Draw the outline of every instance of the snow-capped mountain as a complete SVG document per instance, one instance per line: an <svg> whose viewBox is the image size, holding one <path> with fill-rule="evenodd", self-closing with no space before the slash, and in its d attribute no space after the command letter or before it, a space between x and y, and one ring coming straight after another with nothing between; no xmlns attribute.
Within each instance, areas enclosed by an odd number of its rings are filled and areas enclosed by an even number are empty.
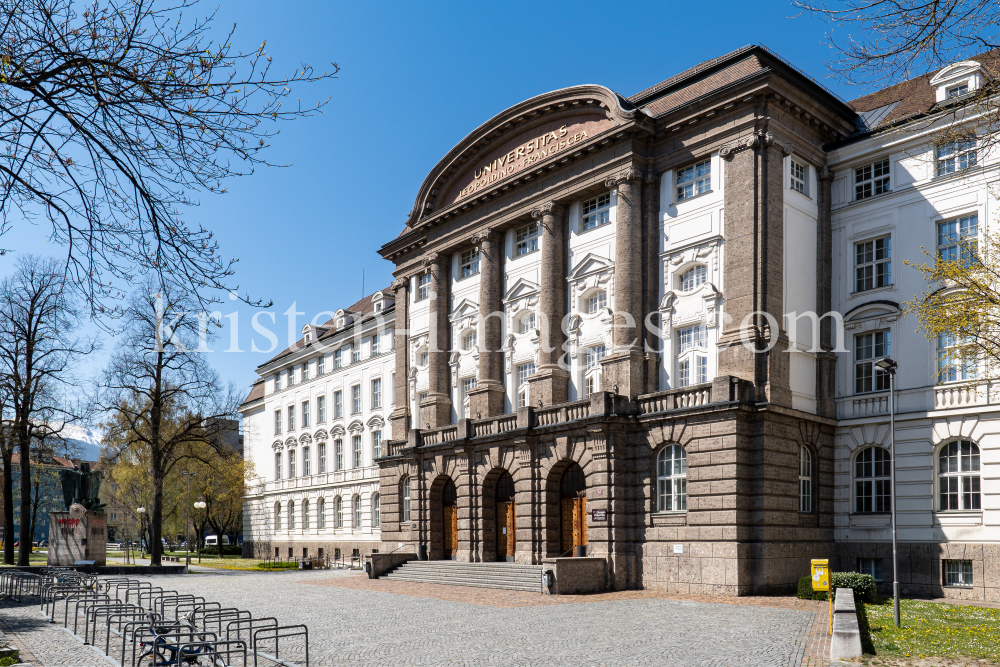
<svg viewBox="0 0 1000 667"><path fill-rule="evenodd" d="M95 430L86 426L77 424L65 424L53 423L52 427L58 430L62 427L58 437L66 441L65 447L71 457L78 458L89 461L97 461L100 455L102 440L102 434ZM64 447L60 445L56 448L61 451ZM63 454L57 450L56 454Z"/></svg>

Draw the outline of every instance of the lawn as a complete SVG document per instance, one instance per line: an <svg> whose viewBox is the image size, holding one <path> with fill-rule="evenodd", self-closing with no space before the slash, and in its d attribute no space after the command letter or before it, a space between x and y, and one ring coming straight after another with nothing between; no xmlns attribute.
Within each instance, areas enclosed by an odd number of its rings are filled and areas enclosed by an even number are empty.
<svg viewBox="0 0 1000 667"><path fill-rule="evenodd" d="M902 627L896 628L894 624L892 599L885 599L879 604L862 605L867 615L871 645L876 655L917 658L928 656L943 657L969 657L1000 662L1000 609L905 600L901 600L901 613Z"/></svg>

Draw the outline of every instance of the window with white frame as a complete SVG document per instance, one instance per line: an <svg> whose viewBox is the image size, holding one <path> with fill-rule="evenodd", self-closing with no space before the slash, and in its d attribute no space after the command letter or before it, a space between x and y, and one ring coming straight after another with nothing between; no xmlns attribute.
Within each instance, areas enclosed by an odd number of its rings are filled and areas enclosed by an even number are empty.
<svg viewBox="0 0 1000 667"><path fill-rule="evenodd" d="M606 193L582 203L582 228L584 232L610 223L610 193Z"/></svg>
<svg viewBox="0 0 1000 667"><path fill-rule="evenodd" d="M301 405L302 409L302 427L307 429L310 425L310 401L303 401Z"/></svg>
<svg viewBox="0 0 1000 667"><path fill-rule="evenodd" d="M411 486L409 477L405 477L401 482L402 514L402 520L405 524L411 521Z"/></svg>
<svg viewBox="0 0 1000 667"><path fill-rule="evenodd" d="M335 471L339 471L344 470L343 443L343 439L337 439L334 441Z"/></svg>
<svg viewBox="0 0 1000 667"><path fill-rule="evenodd" d="M708 382L708 375L707 356L703 353L707 350L708 330L707 325L701 324L683 328L678 331L678 387L684 387L692 384Z"/></svg>
<svg viewBox="0 0 1000 667"><path fill-rule="evenodd" d="M463 414L465 418L471 418L471 406L469 394L477 385L477 378L473 377L471 378L466 378L462 380L462 394Z"/></svg>
<svg viewBox="0 0 1000 667"><path fill-rule="evenodd" d="M945 586L973 587L973 569L971 560L943 560L944 578Z"/></svg>
<svg viewBox="0 0 1000 667"><path fill-rule="evenodd" d="M518 321L518 333L523 334L530 333L536 328L535 323L535 314L533 311L529 311L520 317Z"/></svg>
<svg viewBox="0 0 1000 667"><path fill-rule="evenodd" d="M302 472L303 476L307 476L311 475L311 454L310 447L304 446L302 452Z"/></svg>
<svg viewBox="0 0 1000 667"><path fill-rule="evenodd" d="M376 430L371 433L372 447L372 455L373 461L382 457L382 430Z"/></svg>
<svg viewBox="0 0 1000 667"><path fill-rule="evenodd" d="M326 529L326 517L325 498L320 498L317 503L317 507L318 529Z"/></svg>
<svg viewBox="0 0 1000 667"><path fill-rule="evenodd" d="M696 383L706 383L708 380L708 358L705 356L696 356L695 360L696 366L695 372L696 374Z"/></svg>
<svg viewBox="0 0 1000 667"><path fill-rule="evenodd" d="M325 372L325 364L326 354L317 357L317 374L322 376Z"/></svg>
<svg viewBox="0 0 1000 667"><path fill-rule="evenodd" d="M891 355L891 332L886 330L855 335L854 373L855 381L855 394L860 394L888 390L890 385L889 374L874 363L878 360Z"/></svg>
<svg viewBox="0 0 1000 667"><path fill-rule="evenodd" d="M883 566L881 558L859 558L857 562L858 567L857 571L862 574L870 575L880 584L883 580Z"/></svg>
<svg viewBox="0 0 1000 667"><path fill-rule="evenodd" d="M676 171L676 201L683 201L707 192L711 190L711 160L706 160Z"/></svg>
<svg viewBox="0 0 1000 667"><path fill-rule="evenodd" d="M531 223L516 230L515 235L515 257L523 256L538 250L539 227L538 223Z"/></svg>
<svg viewBox="0 0 1000 667"><path fill-rule="evenodd" d="M969 85L967 81L954 86L946 88L946 99L952 99L957 98L965 95L969 93Z"/></svg>
<svg viewBox="0 0 1000 667"><path fill-rule="evenodd" d="M275 452L275 480L279 482L282 478L282 456L281 452Z"/></svg>
<svg viewBox="0 0 1000 667"><path fill-rule="evenodd" d="M321 475L326 472L326 455L327 449L325 441L321 441L318 446L317 471Z"/></svg>
<svg viewBox="0 0 1000 667"><path fill-rule="evenodd" d="M295 406L287 406L287 430L290 432L294 431L296 427L295 414Z"/></svg>
<svg viewBox="0 0 1000 667"><path fill-rule="evenodd" d="M808 195L808 166L792 158L790 161L790 188L804 195Z"/></svg>
<svg viewBox="0 0 1000 667"><path fill-rule="evenodd" d="M977 378L977 370L975 362L971 359L963 360L963 353L968 346L968 342L951 334L940 334L937 338L938 360L938 382L942 383L971 380Z"/></svg>
<svg viewBox="0 0 1000 667"><path fill-rule="evenodd" d="M310 363L311 362L307 361L302 364L301 368L302 376L302 381L304 382L308 380L310 375Z"/></svg>
<svg viewBox="0 0 1000 667"><path fill-rule="evenodd" d="M686 511L686 478L687 472L686 453L683 447L675 444L663 448L657 455L657 511L661 512L680 511Z"/></svg>
<svg viewBox="0 0 1000 667"><path fill-rule="evenodd" d="M354 529L360 529L362 526L362 514L361 499L360 495L355 495L352 499L353 518L352 527Z"/></svg>
<svg viewBox="0 0 1000 667"><path fill-rule="evenodd" d="M289 501L287 508L287 514L288 526L289 530L294 530L296 526L295 523L295 501Z"/></svg>
<svg viewBox="0 0 1000 667"><path fill-rule="evenodd" d="M344 527L344 513L343 500L341 496L337 496L335 500L335 528L340 529Z"/></svg>
<svg viewBox="0 0 1000 667"><path fill-rule="evenodd" d="M371 356L377 356L380 352L380 336L377 334L373 334L370 339Z"/></svg>
<svg viewBox="0 0 1000 667"><path fill-rule="evenodd" d="M361 361L361 354L362 350L360 345L353 345L352 348L352 353L351 355L352 359L352 363L356 363Z"/></svg>
<svg viewBox="0 0 1000 667"><path fill-rule="evenodd" d="M274 376L274 391L277 392L281 390L281 375L277 372Z"/></svg>
<svg viewBox="0 0 1000 667"><path fill-rule="evenodd" d="M942 176L967 169L977 165L977 154L976 150L977 142L976 137L972 136L948 141L938 144L935 148L935 176Z"/></svg>
<svg viewBox="0 0 1000 667"><path fill-rule="evenodd" d="M530 376L535 374L536 368L534 362L517 365L518 387L518 395L517 408L527 407L529 398L528 379Z"/></svg>
<svg viewBox="0 0 1000 667"><path fill-rule="evenodd" d="M951 511L955 510L976 511L981 510L980 450L977 444L970 440L958 440L943 445L938 455L938 481L939 511Z"/></svg>
<svg viewBox="0 0 1000 667"><path fill-rule="evenodd" d="M978 219L978 214L973 214L946 221L938 222L937 247L938 258L944 261L960 261L964 266L974 261L977 255Z"/></svg>
<svg viewBox="0 0 1000 667"><path fill-rule="evenodd" d="M334 419L343 418L343 392L340 390L334 392Z"/></svg>
<svg viewBox="0 0 1000 667"><path fill-rule="evenodd" d="M282 420L281 409L274 410L274 434L277 435L281 434L282 430Z"/></svg>
<svg viewBox="0 0 1000 667"><path fill-rule="evenodd" d="M601 366L600 362L606 355L606 345L597 345L586 349L585 359L584 376L583 381L584 397L588 396L598 390L600 384Z"/></svg>
<svg viewBox="0 0 1000 667"><path fill-rule="evenodd" d="M418 364L422 367L426 367L429 362L429 353L427 350L423 350L418 353Z"/></svg>
<svg viewBox="0 0 1000 667"><path fill-rule="evenodd" d="M860 200L881 194L890 191L890 163L887 158L855 169L855 199Z"/></svg>
<svg viewBox="0 0 1000 667"><path fill-rule="evenodd" d="M317 424L326 423L326 395L321 395L317 397Z"/></svg>
<svg viewBox="0 0 1000 667"><path fill-rule="evenodd" d="M891 511L891 459L889 451L876 445L862 450L856 455L854 463L854 513L886 513Z"/></svg>
<svg viewBox="0 0 1000 667"><path fill-rule="evenodd" d="M352 414L359 414L362 410L362 400L361 385L352 385Z"/></svg>
<svg viewBox="0 0 1000 667"><path fill-rule="evenodd" d="M880 238L863 241L855 244L855 291L860 292L892 285L891 260L891 237L887 236Z"/></svg>
<svg viewBox="0 0 1000 667"><path fill-rule="evenodd" d="M478 247L461 252L460 272L461 278L467 278L479 274L480 270L480 251Z"/></svg>
<svg viewBox="0 0 1000 667"><path fill-rule="evenodd" d="M286 386L289 387L293 386L295 382L295 374L294 369L288 369L286 376L287 380L286 382Z"/></svg>
<svg viewBox="0 0 1000 667"><path fill-rule="evenodd" d="M811 513L813 510L813 459L811 451L805 446L800 446L799 459L799 511L805 513Z"/></svg>
<svg viewBox="0 0 1000 667"><path fill-rule="evenodd" d="M375 493L372 498L372 526L375 528L379 528L381 524L380 509L380 493Z"/></svg>
<svg viewBox="0 0 1000 667"><path fill-rule="evenodd" d="M281 507L280 502L275 502L273 510L273 518L276 530L281 530Z"/></svg>
<svg viewBox="0 0 1000 667"><path fill-rule="evenodd" d="M475 349L477 345L477 332L474 330L468 332L463 336L462 341L462 347L464 351L471 351Z"/></svg>
<svg viewBox="0 0 1000 667"><path fill-rule="evenodd" d="M603 290L598 290L589 295L586 300L586 312L589 314L594 314L599 312L603 309L607 307L607 293Z"/></svg>
<svg viewBox="0 0 1000 667"><path fill-rule="evenodd" d="M416 301L428 300L430 291L432 277L430 273L424 273L417 277Z"/></svg>
<svg viewBox="0 0 1000 667"><path fill-rule="evenodd" d="M371 405L372 409L382 408L382 382L381 378L376 378L371 380Z"/></svg>
<svg viewBox="0 0 1000 667"><path fill-rule="evenodd" d="M311 526L310 523L310 503L308 499L303 501L302 506L302 525L304 530L309 530Z"/></svg>
<svg viewBox="0 0 1000 667"><path fill-rule="evenodd" d="M360 468L362 465L362 438L360 434L352 436L353 452L353 468Z"/></svg>
<svg viewBox="0 0 1000 667"><path fill-rule="evenodd" d="M703 265L698 265L685 272L680 278L680 287L682 291L689 291L695 289L703 284L707 281L707 266Z"/></svg>
<svg viewBox="0 0 1000 667"><path fill-rule="evenodd" d="M343 364L343 348L336 350L334 354L334 368L337 369L342 368Z"/></svg>
<svg viewBox="0 0 1000 667"><path fill-rule="evenodd" d="M292 449L288 451L288 478L292 479L296 477L296 449Z"/></svg>

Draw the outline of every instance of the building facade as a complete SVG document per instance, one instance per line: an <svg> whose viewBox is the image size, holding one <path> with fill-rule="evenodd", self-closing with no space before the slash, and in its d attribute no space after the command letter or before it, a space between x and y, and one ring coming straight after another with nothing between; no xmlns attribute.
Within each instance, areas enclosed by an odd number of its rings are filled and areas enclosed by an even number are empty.
<svg viewBox="0 0 1000 667"><path fill-rule="evenodd" d="M300 341L258 368L259 378L241 408L244 422L243 445L245 457L254 464L255 476L244 503L244 555L259 558L346 558L368 555L380 549L380 522L379 469L375 461L382 456L388 415L393 409L394 356L393 341L394 295L378 292L347 308L336 310L333 318L321 326L305 325Z"/></svg>

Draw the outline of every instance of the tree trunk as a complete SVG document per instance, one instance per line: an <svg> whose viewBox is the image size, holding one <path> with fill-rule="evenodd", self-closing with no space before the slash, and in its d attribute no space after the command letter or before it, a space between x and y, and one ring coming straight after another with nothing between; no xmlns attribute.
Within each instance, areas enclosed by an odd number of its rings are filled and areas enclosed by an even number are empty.
<svg viewBox="0 0 1000 667"><path fill-rule="evenodd" d="M30 562L29 556L31 552L32 536L30 532L31 524L31 490L30 440L29 425L23 421L18 428L18 445L20 457L20 532L17 565L22 566L28 566Z"/></svg>
<svg viewBox="0 0 1000 667"><path fill-rule="evenodd" d="M14 517L12 456L10 452L5 452L3 458L3 498L4 544L4 563L10 565L15 564L13 523Z"/></svg>

